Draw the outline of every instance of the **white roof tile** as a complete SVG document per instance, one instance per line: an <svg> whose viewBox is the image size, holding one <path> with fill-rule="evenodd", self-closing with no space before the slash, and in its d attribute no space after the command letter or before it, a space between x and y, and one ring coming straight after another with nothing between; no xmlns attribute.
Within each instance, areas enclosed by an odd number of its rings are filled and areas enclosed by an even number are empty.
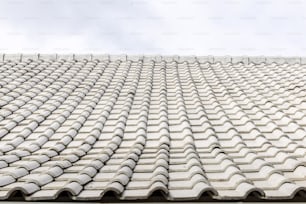
<svg viewBox="0 0 306 204"><path fill-rule="evenodd" d="M150 199L153 194L160 192L166 200L195 200L209 198L219 200L243 200L254 194L260 199L293 199L306 189L305 165L306 159L306 110L305 105L306 95L303 89L306 85L305 58L296 57L200 56L175 56L71 54L50 55L46 54L25 55L19 54L3 54L4 59L0 66L0 187L0 200L5 200L13 196L15 191L21 190L27 200L46 200L61 197L62 192L69 192L72 200L100 200L111 190L119 199L126 200Z"/></svg>

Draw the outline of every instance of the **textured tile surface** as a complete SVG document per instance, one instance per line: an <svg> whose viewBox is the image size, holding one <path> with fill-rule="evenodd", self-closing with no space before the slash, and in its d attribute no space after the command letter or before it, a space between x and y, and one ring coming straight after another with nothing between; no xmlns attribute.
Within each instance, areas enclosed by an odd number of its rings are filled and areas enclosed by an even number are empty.
<svg viewBox="0 0 306 204"><path fill-rule="evenodd" d="M99 55L27 55L21 60L21 55L4 55L4 59L0 64L0 200L10 199L19 190L27 200L52 200L62 196L66 192L73 200L99 200L111 191L117 198L125 200L147 199L156 194L161 194L166 200L197 200L204 196L219 200L242 200L253 194L261 199L291 199L298 195L305 195L306 180L306 67L299 58L286 59L259 57L206 57Z"/></svg>

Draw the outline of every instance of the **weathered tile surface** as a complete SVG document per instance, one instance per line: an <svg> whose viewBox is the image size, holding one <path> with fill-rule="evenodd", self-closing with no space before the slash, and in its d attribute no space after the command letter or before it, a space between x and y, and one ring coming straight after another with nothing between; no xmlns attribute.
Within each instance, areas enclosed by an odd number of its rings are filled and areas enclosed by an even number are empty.
<svg viewBox="0 0 306 204"><path fill-rule="evenodd" d="M205 195L218 200L242 200L253 194L262 199L293 199L297 194L305 195L306 183L306 65L302 65L300 60L291 60L261 57L206 57L99 55L38 55L32 60L30 54L22 59L16 55L4 55L4 60L0 62L0 200L5 200L13 196L16 191L21 191L27 200L54 200L67 191L73 200L100 200L107 193L111 191L121 200L147 199L157 191L169 200L196 200Z"/></svg>

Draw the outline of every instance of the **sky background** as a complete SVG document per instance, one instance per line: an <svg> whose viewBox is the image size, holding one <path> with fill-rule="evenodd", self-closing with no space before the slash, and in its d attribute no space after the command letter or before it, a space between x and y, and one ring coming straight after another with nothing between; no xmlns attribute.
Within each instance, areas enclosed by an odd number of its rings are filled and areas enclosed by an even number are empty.
<svg viewBox="0 0 306 204"><path fill-rule="evenodd" d="M26 0L0 0L0 53L98 53L121 54L208 55L257 55L306 56L306 0L158 0Z"/></svg>

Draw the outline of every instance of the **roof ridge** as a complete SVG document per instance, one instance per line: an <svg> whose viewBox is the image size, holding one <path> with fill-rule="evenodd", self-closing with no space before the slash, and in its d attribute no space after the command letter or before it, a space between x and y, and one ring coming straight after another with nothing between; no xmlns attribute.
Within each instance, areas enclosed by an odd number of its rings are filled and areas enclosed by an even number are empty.
<svg viewBox="0 0 306 204"><path fill-rule="evenodd" d="M265 63L269 64L274 63L281 64L285 63L292 64L306 64L306 56L269 56L261 55L253 56L245 55L241 56L223 55L224 56L212 55L201 56L193 55L139 55L115 54L76 54L72 53L62 54L43 54L39 53L27 54L19 53L11 54L0 53L0 61L4 61L8 60L17 61L36 60L40 59L47 60L55 60L59 59L72 60L84 60L82 59L93 60L95 59L100 60L119 60L124 61L128 60L135 61L143 60L154 61L165 61L169 62L173 61L182 62L186 61L189 62L193 62L197 61L202 62L208 62L212 63L219 62L224 64L227 63L238 63L240 62L246 64L254 63L255 64Z"/></svg>

